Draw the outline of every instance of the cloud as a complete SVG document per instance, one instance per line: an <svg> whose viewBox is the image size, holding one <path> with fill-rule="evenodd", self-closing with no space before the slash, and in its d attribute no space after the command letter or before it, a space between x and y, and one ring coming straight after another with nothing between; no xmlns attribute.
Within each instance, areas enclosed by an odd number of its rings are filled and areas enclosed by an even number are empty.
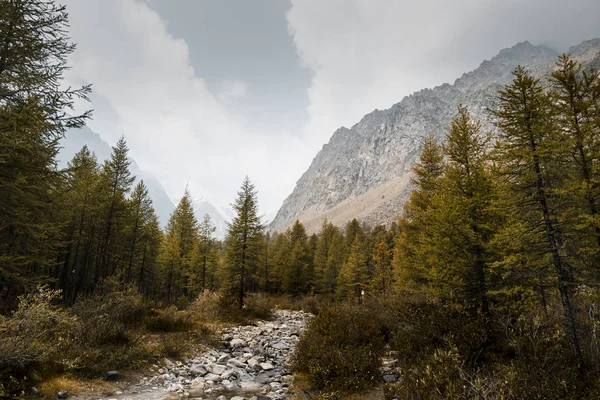
<svg viewBox="0 0 600 400"><path fill-rule="evenodd" d="M501 49L527 39L536 44L546 44L563 51L582 40L600 36L600 2L596 0L459 0L455 1L431 0L412 2L389 0L291 0L292 6L287 15L289 30L300 58L315 73L309 89L309 122L305 129L305 134L314 147L327 140L335 129L343 125L348 127L359 121L362 116L376 108L388 108L412 92L446 82L452 82L465 72L476 68L480 62L493 56Z"/></svg>
<svg viewBox="0 0 600 400"><path fill-rule="evenodd" d="M225 81L221 90L218 95L219 100L223 103L227 104L246 97L248 96L248 84L243 81L237 80L235 81Z"/></svg>
<svg viewBox="0 0 600 400"><path fill-rule="evenodd" d="M248 131L232 104L237 99L249 96L248 86L242 81L225 82L219 93L211 93L201 76L202 72L194 69L190 63L188 43L170 35L159 15L144 2L132 0L68 0L67 5L70 16L72 40L79 45L69 61L73 67L68 73L67 80L69 84L93 83L92 103L94 118L89 124L92 129L100 133L104 139L114 143L120 135L125 135L133 157L143 169L153 172L161 181L172 198L179 198L188 182L193 196L204 196L218 205L228 205L233 201L244 176L248 174L257 187L262 213L275 212L301 172L301 164L292 156L304 148L297 138L284 134L274 137L261 132Z"/></svg>

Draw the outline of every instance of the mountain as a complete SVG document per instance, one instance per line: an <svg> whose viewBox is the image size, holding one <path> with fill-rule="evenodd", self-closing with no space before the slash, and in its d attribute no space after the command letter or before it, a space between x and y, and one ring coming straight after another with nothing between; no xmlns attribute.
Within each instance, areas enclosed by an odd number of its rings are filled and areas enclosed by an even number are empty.
<svg viewBox="0 0 600 400"><path fill-rule="evenodd" d="M542 78L551 72L559 54L552 49L523 42L510 48L504 49L490 60L483 61L477 69L464 74L452 84L446 83L432 89L425 89L406 97L387 110L376 110L365 116L351 128L342 127L335 131L329 142L319 151L309 168L301 177L291 195L287 197L270 226L272 230L283 231L297 219L304 223L309 232L319 231L322 220L326 218L336 225L342 226L353 218L370 225L391 223L399 215L411 189L410 181L411 169L421 153L423 139L431 131L442 140L460 103L466 105L475 119L480 119L486 129L494 130L486 109L495 107L498 90L512 81L512 70L518 65L523 65L531 74ZM575 58L588 65L600 66L600 39L594 39L573 47L569 51Z"/></svg>
<svg viewBox="0 0 600 400"><path fill-rule="evenodd" d="M219 239L224 239L226 235L228 227L228 222L229 216L223 216L211 202L204 198L200 197L193 199L192 204L195 214L199 222L201 222L207 213L211 218L212 222L216 229L214 235Z"/></svg>

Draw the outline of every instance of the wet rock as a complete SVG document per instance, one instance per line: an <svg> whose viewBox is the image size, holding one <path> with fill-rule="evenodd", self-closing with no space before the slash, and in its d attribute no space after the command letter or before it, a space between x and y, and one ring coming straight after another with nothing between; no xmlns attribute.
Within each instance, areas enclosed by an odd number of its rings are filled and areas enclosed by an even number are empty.
<svg viewBox="0 0 600 400"><path fill-rule="evenodd" d="M104 378L105 381L117 381L120 377L120 375L118 371L113 370L105 373Z"/></svg>

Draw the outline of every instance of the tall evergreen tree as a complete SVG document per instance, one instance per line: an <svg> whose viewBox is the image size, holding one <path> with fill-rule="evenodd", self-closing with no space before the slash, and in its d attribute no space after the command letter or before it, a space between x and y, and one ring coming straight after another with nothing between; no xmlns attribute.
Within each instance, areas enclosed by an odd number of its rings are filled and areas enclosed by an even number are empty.
<svg viewBox="0 0 600 400"><path fill-rule="evenodd" d="M425 249L425 244L430 240L425 231L432 223L430 212L432 198L440 190L440 182L444 169L444 157L442 149L434 135L430 133L424 141L419 161L414 166L411 181L415 187L405 205L403 216L398 220L399 231L396 237L396 243L393 261L395 268L397 281L400 289L404 291L413 291L422 292L428 284L428 276L431 263L431 257Z"/></svg>
<svg viewBox="0 0 600 400"><path fill-rule="evenodd" d="M243 308L250 272L259 269L259 265L264 227L258 214L257 192L247 176L243 182L237 198L232 208L236 214L229 227L226 242L227 282L229 292L237 294L239 308Z"/></svg>
<svg viewBox="0 0 600 400"><path fill-rule="evenodd" d="M358 303L361 304L363 292L367 285L368 280L367 267L367 262L362 244L360 238L356 237L352 245L348 259L341 267L337 281L336 292L337 297L341 299L347 299L356 298Z"/></svg>
<svg viewBox="0 0 600 400"><path fill-rule="evenodd" d="M54 1L32 0L12 0L0 2L0 193L0 299L3 305L10 307L6 299L16 299L18 295L49 275L49 269L56 260L56 250L61 244L61 232L59 224L52 220L56 213L55 195L61 180L60 176L55 170L54 158L58 150L58 140L63 136L66 129L80 127L89 114L68 116L66 112L73 104L73 99L77 97L85 98L90 88L62 89L61 84L69 55L75 48L69 41L67 30L68 20L64 7L56 5Z"/></svg>
<svg viewBox="0 0 600 400"><path fill-rule="evenodd" d="M570 199L569 211L575 220L575 237L570 242L577 245L580 258L592 273L588 278L600 279L600 200L600 183L597 166L600 159L600 126L597 122L600 114L600 96L598 92L600 85L600 77L595 69L584 70L580 63L565 54L560 57L549 79L550 85L550 100L553 122L557 129L562 149L561 159L566 161L565 165L571 176L565 180L564 194Z"/></svg>
<svg viewBox="0 0 600 400"><path fill-rule="evenodd" d="M284 291L289 294L296 296L306 292L308 281L308 269L310 262L310 257L308 245L308 238L304 226L297 220L287 234L289 238L290 253L289 260L284 277Z"/></svg>
<svg viewBox="0 0 600 400"><path fill-rule="evenodd" d="M198 232L198 240L196 241L194 251L192 257L192 267L194 271L194 275L191 286L193 286L196 293L200 293L208 289L213 289L214 276L218 260L216 240L213 235L216 230L209 215L207 213L199 225Z"/></svg>
<svg viewBox="0 0 600 400"><path fill-rule="evenodd" d="M103 170L103 180L107 196L104 215L103 234L99 255L99 266L97 270L97 279L111 275L117 270L118 264L125 262L121 257L125 250L120 248L123 244L123 239L122 230L124 227L124 220L126 208L126 196L129 192L132 184L135 178L131 174L129 169L131 162L128 157L129 150L124 137L121 137L112 149L111 158L104 163Z"/></svg>
<svg viewBox="0 0 600 400"><path fill-rule="evenodd" d="M514 72L515 78L511 84L499 92L500 109L493 113L496 117L501 139L498 144L498 159L502 169L508 177L511 190L518 201L520 219L530 231L540 232L539 239L545 246L546 253L551 256L564 312L566 329L575 359L581 365L583 361L572 302L572 280L569 268L565 261L561 231L562 221L558 212L563 205L557 191L564 183L564 170L556 163L557 153L560 149L557 134L551 122L550 102L538 80L533 78L521 67L517 67Z"/></svg>

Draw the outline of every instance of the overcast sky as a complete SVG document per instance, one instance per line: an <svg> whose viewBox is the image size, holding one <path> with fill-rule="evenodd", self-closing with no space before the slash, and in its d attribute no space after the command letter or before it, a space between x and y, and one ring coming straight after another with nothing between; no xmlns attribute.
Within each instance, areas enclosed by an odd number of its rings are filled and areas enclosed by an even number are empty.
<svg viewBox="0 0 600 400"><path fill-rule="evenodd" d="M244 176L248 174L258 189L260 210L271 219L318 151L340 125L350 127L371 110L388 108L415 90L451 82L501 50L524 40L563 51L583 40L600 37L600 0L423 0L419 1L377 0L66 0L71 22L71 36L78 45L66 80L73 85L93 83L91 128L112 145L123 134L139 167L155 174L176 203L188 184L194 197L206 197L219 207L232 203Z"/></svg>

